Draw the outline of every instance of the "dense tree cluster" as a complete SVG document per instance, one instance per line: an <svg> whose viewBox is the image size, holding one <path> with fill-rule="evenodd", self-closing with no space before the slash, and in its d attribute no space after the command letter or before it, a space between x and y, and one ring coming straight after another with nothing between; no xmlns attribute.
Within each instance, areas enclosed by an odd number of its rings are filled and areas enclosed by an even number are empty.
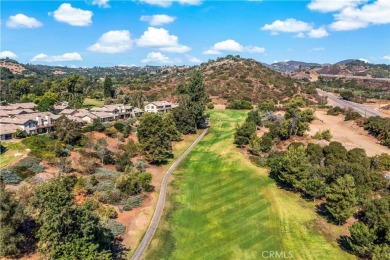
<svg viewBox="0 0 390 260"><path fill-rule="evenodd" d="M112 81L111 83L108 76L102 84L98 79L94 80L77 74L73 74L65 77L61 76L41 77L37 78L33 77L25 78L15 78L9 81L3 83L0 92L2 99L10 103L17 102L33 102L37 104L37 110L42 111L50 111L55 103L59 101L67 101L72 108L81 108L85 97L90 96L94 97L99 93L101 98L103 93L109 92L109 97L113 96L114 92L112 88Z"/></svg>
<svg viewBox="0 0 390 260"><path fill-rule="evenodd" d="M274 115L275 106L272 100L265 100L258 105L258 109L249 112L246 120L244 124L236 128L234 143L239 146L243 146L249 144L249 149L253 154L258 155L263 152L268 152L272 147L275 144L282 140L288 139L292 136L303 136L306 131L309 130L309 122L315 119L313 110L309 109L302 109L306 105L302 97L299 96L292 99L285 105L286 111L284 118ZM256 126L264 126L269 128L269 132L265 133L261 138L257 137L256 132Z"/></svg>
<svg viewBox="0 0 390 260"><path fill-rule="evenodd" d="M281 156L273 157L269 159L269 164L271 168L271 173L275 175L279 181L284 183L294 190L301 191L306 195L314 199L319 198L326 198L326 207L333 218L338 223L342 223L356 212L358 206L371 198L374 194L387 188L388 184L380 169L382 164L378 164L378 157L371 158L367 157L363 149L356 148L348 151L339 142L331 142L328 146L322 147L316 144L310 144L305 148L302 144L296 147L292 146ZM385 162L388 156L383 155Z"/></svg>
<svg viewBox="0 0 390 260"><path fill-rule="evenodd" d="M364 129L368 130L371 134L378 138L383 145L390 147L390 118L372 117L370 117L364 121Z"/></svg>

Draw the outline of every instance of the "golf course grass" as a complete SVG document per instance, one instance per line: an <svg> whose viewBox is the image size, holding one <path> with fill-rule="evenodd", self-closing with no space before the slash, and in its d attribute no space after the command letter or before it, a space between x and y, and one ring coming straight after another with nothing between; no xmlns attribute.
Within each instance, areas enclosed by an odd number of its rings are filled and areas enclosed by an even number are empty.
<svg viewBox="0 0 390 260"><path fill-rule="evenodd" d="M344 252L338 247L336 239L341 231L339 227L329 224L313 211L314 204L301 199L298 195L280 189L268 175L267 170L256 167L232 143L236 124L244 122L247 111L216 110L211 112L211 126L208 133L173 174L173 180L170 184L164 214L154 237L145 255L145 259L256 259L269 258L271 251L283 254L282 258L307 259L353 259L354 257Z"/></svg>

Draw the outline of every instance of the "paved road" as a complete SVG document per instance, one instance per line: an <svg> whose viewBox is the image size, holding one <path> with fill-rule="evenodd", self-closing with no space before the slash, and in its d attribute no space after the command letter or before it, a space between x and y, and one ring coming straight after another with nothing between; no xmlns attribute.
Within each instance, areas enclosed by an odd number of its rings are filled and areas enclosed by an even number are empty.
<svg viewBox="0 0 390 260"><path fill-rule="evenodd" d="M390 78L375 78L360 76L354 76L340 75L324 74L318 74L319 76L328 77L340 78L355 79L369 80L384 81L390 81Z"/></svg>
<svg viewBox="0 0 390 260"><path fill-rule="evenodd" d="M207 132L209 128L205 128L201 134L187 150L175 161L167 171L164 176L161 186L160 192L156 208L153 217L147 230L143 238L135 252L133 256L132 255L132 260L140 260L145 252L151 241L158 226L163 210L166 198L166 193L170 175L185 158L193 149L204 136Z"/></svg>
<svg viewBox="0 0 390 260"><path fill-rule="evenodd" d="M350 108L361 114L364 117L376 116L385 117L385 116L377 111L376 111L370 106L349 101L344 100L328 92L323 91L319 89L317 89L318 94L322 96L327 96L328 100L329 100L336 105L343 108Z"/></svg>

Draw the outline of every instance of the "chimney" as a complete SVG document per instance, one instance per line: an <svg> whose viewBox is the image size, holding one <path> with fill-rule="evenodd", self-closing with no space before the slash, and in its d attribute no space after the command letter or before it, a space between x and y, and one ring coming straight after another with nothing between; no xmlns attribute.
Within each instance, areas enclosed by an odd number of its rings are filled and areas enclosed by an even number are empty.
<svg viewBox="0 0 390 260"><path fill-rule="evenodd" d="M49 115L45 115L47 116L45 117L47 122L47 125L50 125L51 123L51 117Z"/></svg>
<svg viewBox="0 0 390 260"><path fill-rule="evenodd" d="M37 115L36 118L37 124L38 126L42 125L42 119L40 115Z"/></svg>

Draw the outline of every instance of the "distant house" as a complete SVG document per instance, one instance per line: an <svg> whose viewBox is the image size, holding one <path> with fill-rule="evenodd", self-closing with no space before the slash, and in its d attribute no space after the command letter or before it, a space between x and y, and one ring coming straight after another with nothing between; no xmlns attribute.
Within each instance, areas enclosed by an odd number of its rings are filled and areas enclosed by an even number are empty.
<svg viewBox="0 0 390 260"><path fill-rule="evenodd" d="M164 113L173 108L173 104L169 102L165 101L153 101L155 102L150 102L145 104L145 112L154 113Z"/></svg>
<svg viewBox="0 0 390 260"><path fill-rule="evenodd" d="M27 102L29 103L19 103L11 104L4 106L0 106L0 110L11 110L24 109L28 109L35 110L35 106L37 105L31 102Z"/></svg>
<svg viewBox="0 0 390 260"><path fill-rule="evenodd" d="M62 110L59 114L64 115L73 115L77 113L78 111L75 109L66 109Z"/></svg>
<svg viewBox="0 0 390 260"><path fill-rule="evenodd" d="M66 101L61 103L57 104L52 112L38 112L34 110L36 104L32 103L18 103L5 106L0 106L0 135L1 140L5 140L12 139L14 135L18 130L23 131L27 134L40 134L49 132L53 130L55 120L62 116L66 116L69 119L78 122L83 126L87 123L91 123L94 119L98 119L102 122L107 122L115 120L141 116L144 111L138 108L121 104L106 105L100 109L95 107L90 110L84 109L71 109Z"/></svg>
<svg viewBox="0 0 390 260"><path fill-rule="evenodd" d="M121 119L128 118L132 117L134 113L133 112L134 107L130 106L127 106L123 104L113 104L111 105L106 105L101 108L97 108L95 107L91 108L91 112L95 114L97 113L95 112L102 112L111 114L115 120L117 119Z"/></svg>
<svg viewBox="0 0 390 260"><path fill-rule="evenodd" d="M70 105L69 107L68 102L64 101L62 102L61 102L55 105L53 111L51 111L55 114L60 114L63 110L68 109L70 109Z"/></svg>
<svg viewBox="0 0 390 260"><path fill-rule="evenodd" d="M8 140L13 138L15 133L19 130L23 131L19 125L11 124L1 124L0 127L0 139L1 141Z"/></svg>

